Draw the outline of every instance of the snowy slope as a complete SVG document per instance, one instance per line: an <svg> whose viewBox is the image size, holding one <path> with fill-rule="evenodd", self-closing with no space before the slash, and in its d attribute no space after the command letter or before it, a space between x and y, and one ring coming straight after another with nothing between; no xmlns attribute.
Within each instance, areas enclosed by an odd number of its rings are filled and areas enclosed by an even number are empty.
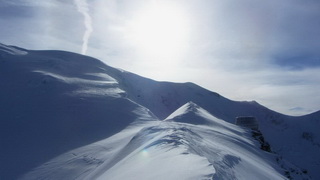
<svg viewBox="0 0 320 180"><path fill-rule="evenodd" d="M0 135L1 141L0 152L0 179L12 179L24 173L58 155L72 149L92 143L110 136L120 131L138 119L156 119L147 109L123 97L125 92L118 88L118 82L103 71L104 64L97 60L71 53L55 51L40 52L26 51L1 45L0 58L0 81L1 85L0 96Z"/></svg>
<svg viewBox="0 0 320 180"><path fill-rule="evenodd" d="M162 177L168 179L176 177L191 179L214 177L225 179L232 177L236 179L246 179L250 177L246 171L263 179L268 176L280 179L289 175L297 179L306 178L320 179L318 172L320 168L320 135L318 130L320 119L320 112L300 117L292 117L277 113L254 102L241 102L233 101L191 83L181 83L159 82L136 75L132 73L110 67L95 59L73 53L58 51L32 51L0 44L0 135L1 141L0 154L0 179L14 179L26 173L25 179L31 179L35 176L48 179L103 178L112 177L120 179L136 175L141 178L143 172L147 178ZM259 144L251 135L249 131L232 125L236 116L254 116L258 119L262 133L271 146L273 153L267 153L259 149ZM141 162L137 168L127 168L142 158L149 155L149 163ZM182 169L192 166L186 175ZM163 169L154 171L155 167L168 167ZM204 144L194 142L195 138ZM118 173L125 170L129 173ZM257 166L252 162L259 162ZM167 177L168 173L174 175ZM231 151L238 148L237 152Z"/></svg>
<svg viewBox="0 0 320 180"><path fill-rule="evenodd" d="M154 179L166 179L170 180L183 179L262 179L287 179L284 175L284 171L276 161L276 155L260 150L258 142L252 138L250 131L218 119L211 115L205 110L193 103L187 103L174 113L165 121L155 123L145 122L143 130L137 126L128 128L112 137L103 141L71 151L45 164L26 175L21 179L28 179L50 177L53 179L59 179L67 175L68 179L112 179L116 180L125 179L139 179L143 180ZM77 168L75 173L70 173L70 165ZM95 169L88 169L86 163L95 165ZM211 122L206 125L197 125L201 121ZM106 147L116 147L122 147L116 151ZM92 160L85 163L85 157ZM99 162L94 164L92 161ZM300 175L299 178L305 177Z"/></svg>
<svg viewBox="0 0 320 180"><path fill-rule="evenodd" d="M260 125L260 129L269 143L272 145L272 149L302 169L307 169L309 174L315 179L320 179L320 175L317 170L320 169L320 156L318 155L320 151L320 132L317 127L320 127L320 111L304 116L296 117L284 115L269 109L261 105L254 101L246 102L232 101L218 94L205 89L192 83L182 83L160 82L155 81L127 72L117 70L113 72L114 76L120 83L121 88L127 92L127 97L144 106L151 110L157 116L161 119L163 119L187 102L191 101L199 105L215 116L228 122L234 123L236 117L241 116L252 116L256 117Z"/></svg>

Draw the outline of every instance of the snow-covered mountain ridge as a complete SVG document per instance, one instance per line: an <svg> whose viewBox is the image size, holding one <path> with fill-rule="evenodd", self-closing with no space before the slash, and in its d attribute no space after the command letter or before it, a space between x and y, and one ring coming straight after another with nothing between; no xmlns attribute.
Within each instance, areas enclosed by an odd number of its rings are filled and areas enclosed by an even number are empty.
<svg viewBox="0 0 320 180"><path fill-rule="evenodd" d="M176 123L174 115L172 117L172 121L165 121L145 124L146 127L138 130L130 136L129 141L118 151L113 156L109 155L110 159L105 159L103 164L90 172L83 173L87 167L84 165L77 168L77 172L70 175L67 179L73 179L76 177L80 179L240 179L245 176L247 180L256 178L261 179L286 179L282 174L282 170L276 163L276 159L272 155L259 150L256 146L256 142L252 140L251 136L249 131L223 121L207 114L203 114L203 109L199 107L190 111L179 110L179 114L175 113L179 119L190 120L189 114L205 115L207 120L215 124L215 126L196 126L198 118L192 123ZM93 157L93 159L99 159L104 156L95 154L108 154L110 150L106 149L90 148L90 146L99 146L110 147L110 142L105 140L73 151L49 162L30 173L25 176L24 179L32 179L32 177L47 177L49 173L52 173L52 168L57 168L57 162L64 165L73 160L73 165L77 163L73 154L78 154L86 152L86 157ZM52 178L56 179L63 176L69 168L58 170ZM125 131L114 136L124 136ZM92 153L85 149L94 149ZM137 128L132 126L131 130ZM189 106L189 103L183 106ZM193 110L199 110L198 113Z"/></svg>
<svg viewBox="0 0 320 180"><path fill-rule="evenodd" d="M22 176L26 179L38 178L61 179L75 179L102 178L120 179L137 176L143 172L148 172L144 178L176 179L180 177L187 179L251 179L256 176L262 179L283 179L289 176L286 172L292 170L289 174L297 179L312 177L316 179L320 178L316 170L320 168L320 158L318 154L320 147L319 133L317 129L319 126L320 112L300 117L291 117L272 111L254 102L238 102L227 99L218 94L202 88L192 83L181 83L159 82L108 66L96 59L72 53L59 51L30 51L15 47L0 44L0 79L1 85L0 120L1 154L0 177L6 179L14 179ZM250 131L231 124L237 116L254 116L258 119L261 131L276 154L271 154L260 150L258 142L252 138ZM148 164L141 162L139 168L128 168L140 160L141 156L148 156ZM193 167L185 175L187 166ZM258 162L258 167L251 162ZM177 168L173 168L176 162ZM124 170L129 172L123 174Z"/></svg>

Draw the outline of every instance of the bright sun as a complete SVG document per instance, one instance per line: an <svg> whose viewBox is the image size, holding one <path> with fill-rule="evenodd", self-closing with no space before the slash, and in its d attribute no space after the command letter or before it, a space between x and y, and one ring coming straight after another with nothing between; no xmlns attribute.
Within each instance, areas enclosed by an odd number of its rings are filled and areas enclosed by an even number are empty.
<svg viewBox="0 0 320 180"><path fill-rule="evenodd" d="M160 2L156 1L144 8L137 16L132 19L128 25L129 32L128 35L131 42L136 46L139 51L150 58L154 58L161 59L162 62L170 61L179 56L184 50L187 43L188 37L188 28L187 17L177 5L173 3L167 2Z"/></svg>

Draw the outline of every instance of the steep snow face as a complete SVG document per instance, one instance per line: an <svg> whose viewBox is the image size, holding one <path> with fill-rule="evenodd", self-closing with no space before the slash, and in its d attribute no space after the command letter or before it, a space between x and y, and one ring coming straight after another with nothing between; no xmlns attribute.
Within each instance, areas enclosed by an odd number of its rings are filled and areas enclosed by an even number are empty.
<svg viewBox="0 0 320 180"><path fill-rule="evenodd" d="M213 128L227 129L235 131L232 129L234 126L224 121L220 120L211 114L207 111L196 104L194 102L190 101L184 105L179 108L166 118L164 121L170 121L186 123L196 125L208 125L212 127Z"/></svg>
<svg viewBox="0 0 320 180"><path fill-rule="evenodd" d="M69 152L46 163L23 177L22 179L46 178L59 179L66 177L69 179L111 179L115 180L126 179L139 179L143 180L154 179L166 179L170 180L183 179L262 179L286 179L284 172L276 161L276 155L268 153L259 149L259 144L251 136L251 131L242 128L218 119L207 113L204 109L193 103L188 103L170 116L171 121L153 122L145 122L137 126L131 126L110 138ZM195 125L188 122L196 122L201 119L212 122L210 125ZM180 122L176 122L177 117Z"/></svg>
<svg viewBox="0 0 320 180"><path fill-rule="evenodd" d="M198 125L202 124L203 125L214 123L207 118L203 118L204 115L209 116L209 113L203 109L199 107L199 106L192 102L189 102L179 108L166 118L165 121L172 121L181 122ZM187 116L190 118L185 118L185 116Z"/></svg>
<svg viewBox="0 0 320 180"><path fill-rule="evenodd" d="M29 51L8 46L0 45L0 52L0 125L0 179L13 179L22 174L58 155L72 149L89 144L108 137L122 130L130 124L142 120L155 120L156 118L149 110L124 97L126 93L119 88L119 84L115 79L108 75L105 69L106 65L97 60L76 54L58 51Z"/></svg>
<svg viewBox="0 0 320 180"><path fill-rule="evenodd" d="M320 150L320 133L319 129L320 125L320 117L310 114L312 115L301 117L292 118L288 117L278 124L274 124L273 122L277 122L277 117L271 117L271 121L267 121L267 123L263 123L259 126L263 128L263 132L268 142L272 145L272 150L276 152L289 161L307 172L314 179L320 179L320 175L318 172L320 168L320 158L319 154Z"/></svg>

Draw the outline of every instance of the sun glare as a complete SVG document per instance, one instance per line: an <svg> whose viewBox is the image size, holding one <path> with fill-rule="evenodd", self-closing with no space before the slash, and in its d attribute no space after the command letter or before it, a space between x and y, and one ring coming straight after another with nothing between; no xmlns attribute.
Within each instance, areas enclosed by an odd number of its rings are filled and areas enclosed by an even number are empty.
<svg viewBox="0 0 320 180"><path fill-rule="evenodd" d="M187 18L180 8L176 4L168 2L155 2L147 6L135 17L130 22L128 26L129 30L129 38L131 42L137 47L139 51L150 58L156 58L161 59L162 62L169 61L177 57L181 54L185 47L188 39L188 35Z"/></svg>

